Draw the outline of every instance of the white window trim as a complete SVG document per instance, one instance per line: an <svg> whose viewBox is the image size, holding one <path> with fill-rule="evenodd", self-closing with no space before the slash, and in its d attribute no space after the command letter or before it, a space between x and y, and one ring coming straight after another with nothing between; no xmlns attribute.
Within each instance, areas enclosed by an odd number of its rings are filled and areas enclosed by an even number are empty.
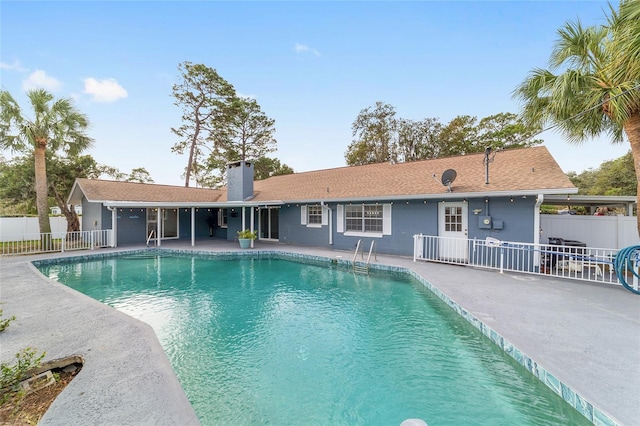
<svg viewBox="0 0 640 426"><path fill-rule="evenodd" d="M371 237L381 238L385 235L392 235L392 203L382 204L383 208L383 229L382 233L378 232L347 231L345 231L345 212L344 205L337 204L337 217L336 232L342 233L346 236ZM372 205L372 203L364 203L367 204Z"/></svg>
<svg viewBox="0 0 640 426"><path fill-rule="evenodd" d="M326 226L328 223L328 216L327 207L322 205L314 204L314 206L321 206L321 210L322 216L321 223L308 223L308 205L301 206L301 225L304 225L309 228L322 228L322 226Z"/></svg>
<svg viewBox="0 0 640 426"><path fill-rule="evenodd" d="M383 237L383 233L373 232L361 232L351 231L347 231L343 233L343 235L348 236L364 237L375 238L381 238Z"/></svg>

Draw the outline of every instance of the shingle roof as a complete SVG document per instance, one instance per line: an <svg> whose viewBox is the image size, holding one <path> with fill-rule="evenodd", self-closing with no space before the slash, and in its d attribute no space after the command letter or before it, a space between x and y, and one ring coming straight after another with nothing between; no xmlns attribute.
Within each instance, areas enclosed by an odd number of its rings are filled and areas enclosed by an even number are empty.
<svg viewBox="0 0 640 426"><path fill-rule="evenodd" d="M466 194L498 192L515 194L528 191L576 193L576 189L544 145L530 148L515 149L498 152L489 166L489 184L485 184L484 153L396 164L384 163L359 166L350 166L278 176L254 182L254 202L286 201L350 200L348 199L430 196L446 193L448 189L440 183L441 174L448 169L454 169L458 175L452 186L452 194ZM85 179L77 179L75 188L79 187L89 201L110 202L206 203L227 202L226 189L189 188L177 186ZM74 189L70 198L76 197Z"/></svg>
<svg viewBox="0 0 640 426"><path fill-rule="evenodd" d="M559 190L566 189L570 192L576 192L575 187L561 169L545 146L499 151L489 165L489 184L485 184L484 153L396 164L386 163L321 170L274 177L254 183L255 201L281 200L288 201L339 199L378 197L387 197L441 194L448 190L439 182L443 172L448 169L454 169L458 175L452 186L452 192L469 194L493 191L508 192Z"/></svg>
<svg viewBox="0 0 640 426"><path fill-rule="evenodd" d="M218 189L192 188L177 186L116 181L88 179L82 178L76 180L75 185L81 189L87 199L94 202L115 201L138 202L157 202L178 203L182 202L189 203L207 202L226 201L226 194L223 200L221 197L225 192Z"/></svg>

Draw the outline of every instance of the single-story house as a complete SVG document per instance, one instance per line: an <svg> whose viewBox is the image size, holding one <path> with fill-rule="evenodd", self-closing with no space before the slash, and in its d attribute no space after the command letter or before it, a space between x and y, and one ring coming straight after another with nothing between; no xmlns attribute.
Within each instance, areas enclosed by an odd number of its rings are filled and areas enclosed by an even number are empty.
<svg viewBox="0 0 640 426"><path fill-rule="evenodd" d="M360 239L365 247L375 240L377 253L413 255L413 234L421 234L469 239L496 238L500 240L539 243L540 216L539 207L547 196L575 194L577 190L544 146L533 147L404 163L384 163L319 170L272 177L254 182L252 161L240 161L227 166L227 188L210 189L77 178L67 202L82 205L82 230L114 229L116 245L139 244L159 236L158 243L168 239L191 240L192 245L202 238L236 239L238 229L255 229L261 241L349 250L353 250Z"/></svg>

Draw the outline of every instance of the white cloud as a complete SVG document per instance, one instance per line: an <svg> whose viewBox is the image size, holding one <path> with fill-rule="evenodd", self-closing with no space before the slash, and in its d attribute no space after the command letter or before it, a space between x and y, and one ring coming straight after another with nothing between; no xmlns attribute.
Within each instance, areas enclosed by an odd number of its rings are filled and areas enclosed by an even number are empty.
<svg viewBox="0 0 640 426"><path fill-rule="evenodd" d="M28 78L23 81L22 86L24 91L40 88L45 89L51 91L55 91L63 86L61 82L55 78L48 76L45 71L40 70L36 70L28 76Z"/></svg>
<svg viewBox="0 0 640 426"><path fill-rule="evenodd" d="M14 60L14 62L10 64L4 62L0 62L0 69L16 71L21 72L28 72L28 69L23 67L19 60Z"/></svg>
<svg viewBox="0 0 640 426"><path fill-rule="evenodd" d="M86 78L84 81L84 93L92 95L94 101L99 102L113 102L128 96L127 92L116 80L111 78L107 79L98 80L94 78Z"/></svg>
<svg viewBox="0 0 640 426"><path fill-rule="evenodd" d="M294 51L297 53L310 53L318 57L321 56L319 52L314 48L312 48L306 45L298 43L294 43Z"/></svg>

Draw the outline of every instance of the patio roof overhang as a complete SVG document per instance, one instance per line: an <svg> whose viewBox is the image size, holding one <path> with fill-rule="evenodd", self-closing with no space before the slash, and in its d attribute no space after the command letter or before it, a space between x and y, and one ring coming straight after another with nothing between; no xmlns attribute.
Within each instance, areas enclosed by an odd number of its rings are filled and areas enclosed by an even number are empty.
<svg viewBox="0 0 640 426"><path fill-rule="evenodd" d="M565 193L566 194L545 195L544 204L553 205L557 205L568 206L566 205L576 206L599 207L599 206L608 207L623 207L627 208L632 205L637 204L637 198L634 196L616 196L594 195L572 195Z"/></svg>
<svg viewBox="0 0 640 426"><path fill-rule="evenodd" d="M216 202L174 202L152 201L102 201L102 203L105 207L116 208L229 208L252 207L275 206L285 204L281 201L256 202L252 201Z"/></svg>

